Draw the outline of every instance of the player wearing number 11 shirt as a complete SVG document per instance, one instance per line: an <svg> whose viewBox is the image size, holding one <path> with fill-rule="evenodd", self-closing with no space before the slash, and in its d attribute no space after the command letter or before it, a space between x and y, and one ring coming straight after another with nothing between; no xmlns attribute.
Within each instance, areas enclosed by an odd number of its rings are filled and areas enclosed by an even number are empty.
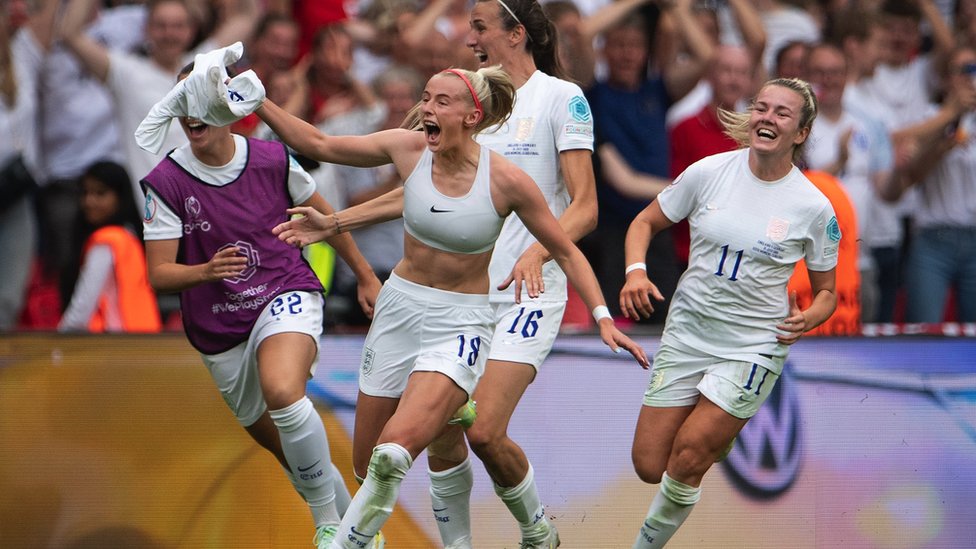
<svg viewBox="0 0 976 549"><path fill-rule="evenodd" d="M768 396L783 369L789 346L829 317L835 308L834 273L841 234L829 201L794 165L818 111L816 101L808 83L793 78L768 81L746 114L721 113L728 134L745 148L707 157L691 165L632 222L626 238L627 279L620 296L622 312L635 319L652 311L650 298L663 299L658 290L648 279L642 262L652 235L683 218L689 221L691 240L689 266L677 285L639 417L631 455L638 476L647 483L661 484L633 546L640 549L663 547L692 510L700 495L702 478ZM799 310L795 295L787 296L787 283L798 260L805 258L814 296L809 309Z"/></svg>

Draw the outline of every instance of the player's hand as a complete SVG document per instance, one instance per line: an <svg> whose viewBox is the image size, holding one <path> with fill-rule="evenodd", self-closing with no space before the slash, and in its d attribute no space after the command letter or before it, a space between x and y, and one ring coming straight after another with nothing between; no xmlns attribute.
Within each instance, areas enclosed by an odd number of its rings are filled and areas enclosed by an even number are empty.
<svg viewBox="0 0 976 549"><path fill-rule="evenodd" d="M210 260L204 266L204 277L206 281L213 281L231 278L238 276L244 271L248 264L248 258L239 254L240 250L234 246L228 246L217 251Z"/></svg>
<svg viewBox="0 0 976 549"><path fill-rule="evenodd" d="M540 252L536 246L530 246L517 260L510 275L498 286L498 290L504 290L514 282L515 303L521 303L521 292L523 284L529 297L534 299L546 291L542 274L542 267L546 260L544 251Z"/></svg>
<svg viewBox="0 0 976 549"><path fill-rule="evenodd" d="M305 206L298 206L287 210L288 214L296 217L278 225L272 229L273 234L283 241L292 246L300 248L313 243L321 241L338 233L339 228L333 215L326 215L311 207Z"/></svg>
<svg viewBox="0 0 976 549"><path fill-rule="evenodd" d="M627 350L635 359L643 369L648 369L650 365L647 355L643 348L618 329L610 318L604 318L598 322L601 338L615 353L619 353L623 349Z"/></svg>
<svg viewBox="0 0 976 549"><path fill-rule="evenodd" d="M787 345L791 345L800 339L806 330L807 323L805 317L797 304L797 292L791 292L789 298L790 305L789 310L789 316L781 323L776 328L787 333L777 335L777 340L781 343Z"/></svg>
<svg viewBox="0 0 976 549"><path fill-rule="evenodd" d="M373 317L376 300L382 284L374 273L370 276L358 281L357 288L357 295L359 304L367 318L372 319Z"/></svg>
<svg viewBox="0 0 976 549"><path fill-rule="evenodd" d="M638 269L627 273L625 282L620 294L620 308L625 317L638 321L642 318L647 318L655 311L651 299L658 301L663 301L664 297L656 286L648 278L644 269Z"/></svg>

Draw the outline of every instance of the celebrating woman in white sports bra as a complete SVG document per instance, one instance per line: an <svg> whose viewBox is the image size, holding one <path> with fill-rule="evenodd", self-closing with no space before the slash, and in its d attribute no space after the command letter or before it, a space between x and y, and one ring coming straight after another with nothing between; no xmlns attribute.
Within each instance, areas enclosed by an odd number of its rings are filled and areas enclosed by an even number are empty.
<svg viewBox="0 0 976 549"><path fill-rule="evenodd" d="M363 349L354 441L354 466L365 480L338 529L331 547L358 547L370 541L391 513L401 482L416 457L438 435L458 408L467 401L483 371L493 326L493 314L488 300L490 255L505 217L513 211L553 256L597 318L602 339L613 351L628 350L644 368L649 364L645 352L613 325L593 271L558 223L531 177L503 157L479 145L473 138L477 132L506 120L512 110L515 90L510 78L496 66L472 72L453 68L431 77L406 126L424 130L395 129L362 136L327 136L268 101L257 113L287 143L311 159L364 167L393 163L405 182L404 187L373 200L328 216L303 206L289 211L304 216L280 225L274 230L283 241L300 246L363 226L403 217L406 229L404 256L381 291L372 325ZM502 287L515 283L513 299L519 299L523 283L530 297L538 296L541 286L540 272L517 265Z"/></svg>

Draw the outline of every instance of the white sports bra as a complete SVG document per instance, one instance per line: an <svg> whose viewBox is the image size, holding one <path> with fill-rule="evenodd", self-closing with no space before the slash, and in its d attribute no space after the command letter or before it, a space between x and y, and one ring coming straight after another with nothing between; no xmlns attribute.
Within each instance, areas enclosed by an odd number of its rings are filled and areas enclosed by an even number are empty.
<svg viewBox="0 0 976 549"><path fill-rule="evenodd" d="M468 193L460 197L452 197L442 194L434 187L432 179L432 152L425 148L416 166L404 184L404 196L403 217L406 232L423 243L434 248L452 253L477 254L492 249L504 223L505 218L498 215L491 198L490 179L490 148L482 146L477 170L474 181Z"/></svg>

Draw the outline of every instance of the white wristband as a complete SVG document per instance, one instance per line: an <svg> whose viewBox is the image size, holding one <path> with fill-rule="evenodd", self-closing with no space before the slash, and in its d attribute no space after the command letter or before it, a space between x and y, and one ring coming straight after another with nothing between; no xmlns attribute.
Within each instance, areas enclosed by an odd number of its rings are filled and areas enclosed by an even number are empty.
<svg viewBox="0 0 976 549"><path fill-rule="evenodd" d="M601 319L607 318L613 319L607 306L601 305L594 308L592 312L593 317L598 324Z"/></svg>
<svg viewBox="0 0 976 549"><path fill-rule="evenodd" d="M639 262L628 265L625 270L625 275L633 271L638 269L646 271L647 269L646 264L642 262Z"/></svg>

